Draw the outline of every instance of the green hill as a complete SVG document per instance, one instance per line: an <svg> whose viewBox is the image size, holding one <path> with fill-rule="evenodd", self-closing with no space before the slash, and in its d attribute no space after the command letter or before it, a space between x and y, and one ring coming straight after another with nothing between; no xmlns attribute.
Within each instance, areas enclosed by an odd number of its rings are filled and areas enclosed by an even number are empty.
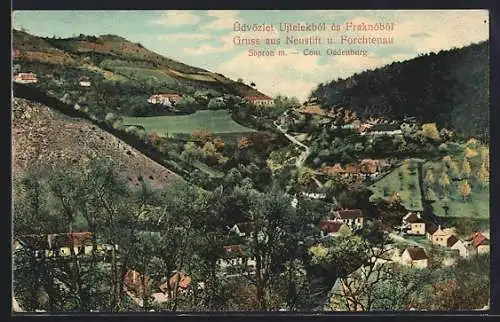
<svg viewBox="0 0 500 322"><path fill-rule="evenodd" d="M144 79L141 75L155 76L157 81L167 83L162 85L166 90L170 84L171 89L182 93L186 91L199 89L214 90L221 93L242 96L261 95L259 91L245 84L231 80L223 75L188 65L160 55L145 48L139 43L134 43L115 35L88 36L84 35L65 39L37 37L23 31L13 30L13 48L19 52L18 56L14 58L14 64L19 64L26 69L36 71L41 70L43 74L52 74L64 69L72 68L88 74L96 74L106 79L126 81L131 80Z"/></svg>
<svg viewBox="0 0 500 322"><path fill-rule="evenodd" d="M312 92L311 97L317 97L323 108L342 107L355 111L360 118L365 119L370 117L400 119L406 116L414 116L421 122L437 122L438 126L456 130L465 136L474 136L485 140L489 140L489 42L485 41L462 48L426 54L404 62L395 62L378 69L365 71L348 78L335 80L325 84L321 84Z"/></svg>

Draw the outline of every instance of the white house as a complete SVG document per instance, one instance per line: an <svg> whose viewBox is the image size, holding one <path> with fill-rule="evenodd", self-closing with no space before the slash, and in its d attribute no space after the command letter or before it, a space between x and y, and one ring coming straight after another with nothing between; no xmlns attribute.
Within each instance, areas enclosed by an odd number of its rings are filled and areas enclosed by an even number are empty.
<svg viewBox="0 0 500 322"><path fill-rule="evenodd" d="M341 227L344 226L344 223L340 221L332 220L324 220L326 221L321 221L319 225L320 231L321 236L322 238L328 236L337 237L339 236L341 231ZM349 229L346 224L345 228Z"/></svg>
<svg viewBox="0 0 500 322"><path fill-rule="evenodd" d="M458 253L461 257L465 258L469 258L473 256L476 253L474 248L472 246L468 245L461 240L456 238L449 238L449 244L451 244L450 248L454 251Z"/></svg>
<svg viewBox="0 0 500 322"><path fill-rule="evenodd" d="M157 104L166 106L171 107L177 103L182 97L178 94L172 93L167 93L165 94L159 94L153 95L148 98L147 102L151 104Z"/></svg>
<svg viewBox="0 0 500 322"><path fill-rule="evenodd" d="M217 263L221 269L236 268L251 270L254 270L256 266L256 259L248 256L244 254L244 245L231 245L229 246L224 246L225 253L224 257L218 260Z"/></svg>
<svg viewBox="0 0 500 322"><path fill-rule="evenodd" d="M363 228L364 222L364 218L361 210L359 209L355 209L353 210L345 210L335 211L333 212L334 218L334 220L339 221L346 224L352 229L359 229Z"/></svg>
<svg viewBox="0 0 500 322"><path fill-rule="evenodd" d="M254 226L252 222L245 222L241 223L238 223L229 228L229 232L241 237L248 237L252 238L254 234Z"/></svg>
<svg viewBox="0 0 500 322"><path fill-rule="evenodd" d="M87 77L83 76L81 77L80 77L79 81L79 85L82 87L90 87L91 85L90 79Z"/></svg>
<svg viewBox="0 0 500 322"><path fill-rule="evenodd" d="M399 262L403 265L416 268L424 268L428 267L428 257L423 248L417 247L410 247L405 249L401 256L401 261Z"/></svg>
<svg viewBox="0 0 500 322"><path fill-rule="evenodd" d="M421 217L419 213L410 212L402 218L402 226L406 233L412 235L425 235L426 231L426 225L424 221Z"/></svg>
<svg viewBox="0 0 500 322"><path fill-rule="evenodd" d="M14 77L13 81L17 83L27 84L32 83L37 83L38 81L36 74L29 72L31 73L19 73L16 75Z"/></svg>
<svg viewBox="0 0 500 322"><path fill-rule="evenodd" d="M258 96L248 96L244 98L250 103L259 106L270 106L274 105L274 101L272 98L265 95L262 95Z"/></svg>

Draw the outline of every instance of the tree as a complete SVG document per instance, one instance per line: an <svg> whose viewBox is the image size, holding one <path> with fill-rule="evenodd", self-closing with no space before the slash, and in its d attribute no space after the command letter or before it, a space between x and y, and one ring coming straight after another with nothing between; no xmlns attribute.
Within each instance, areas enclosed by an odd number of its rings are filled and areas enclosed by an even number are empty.
<svg viewBox="0 0 500 322"><path fill-rule="evenodd" d="M431 170L429 168L426 172L424 180L425 180L425 184L429 187L432 187L434 185L435 181L434 176Z"/></svg>
<svg viewBox="0 0 500 322"><path fill-rule="evenodd" d="M243 83L244 82L242 78L238 78L237 81L239 83Z"/></svg>
<svg viewBox="0 0 500 322"><path fill-rule="evenodd" d="M464 158L462 165L462 176L465 178L470 178L471 172L471 165L467 158Z"/></svg>
<svg viewBox="0 0 500 322"><path fill-rule="evenodd" d="M224 101L221 97L217 97L210 99L210 100L207 106L209 108L207 109L211 109L215 110L218 109L222 109L226 108L226 105Z"/></svg>
<svg viewBox="0 0 500 322"><path fill-rule="evenodd" d="M457 165L455 161L452 161L449 166L450 176L454 179L459 179L460 177L460 173Z"/></svg>
<svg viewBox="0 0 500 322"><path fill-rule="evenodd" d="M185 95L175 104L175 108L183 112L188 113L194 113L197 109L197 103L194 97L187 95Z"/></svg>
<svg viewBox="0 0 500 322"><path fill-rule="evenodd" d="M480 168L476 175L477 179L480 184L482 188L484 188L488 187L489 183L489 173L484 163L483 163Z"/></svg>
<svg viewBox="0 0 500 322"><path fill-rule="evenodd" d="M462 197L464 201L469 197L472 191L471 192L471 188L467 180L465 180L459 187L459 192Z"/></svg>
<svg viewBox="0 0 500 322"><path fill-rule="evenodd" d="M384 232L375 224L368 224L360 235L353 235L328 243L325 254L320 258L313 257L313 262L332 265L338 273L338 278L340 282L340 289L333 294L331 305L340 307L350 311L368 311L372 309L377 300L376 285L385 279L390 280L392 275L392 264L383 259L391 254L392 248L387 246L389 239L388 235Z"/></svg>
<svg viewBox="0 0 500 322"><path fill-rule="evenodd" d="M441 176L439 178L439 185L441 186L443 193L446 193L447 190L450 185L450 180L446 172L442 172Z"/></svg>
<svg viewBox="0 0 500 322"><path fill-rule="evenodd" d="M197 159L201 156L201 154L200 150L196 145L194 142L190 141L184 145L184 149L182 153L181 152L181 157L185 160L190 164L191 164Z"/></svg>
<svg viewBox="0 0 500 322"><path fill-rule="evenodd" d="M440 140L439 132L435 123L427 123L422 125L422 135L427 138L432 140L436 141Z"/></svg>
<svg viewBox="0 0 500 322"><path fill-rule="evenodd" d="M161 138L158 133L153 131L154 132L150 132L147 138L148 142L154 146L156 146L160 143L161 139Z"/></svg>
<svg viewBox="0 0 500 322"><path fill-rule="evenodd" d="M426 193L426 200L429 201L436 201L437 199L435 192L430 188L431 187L427 188Z"/></svg>

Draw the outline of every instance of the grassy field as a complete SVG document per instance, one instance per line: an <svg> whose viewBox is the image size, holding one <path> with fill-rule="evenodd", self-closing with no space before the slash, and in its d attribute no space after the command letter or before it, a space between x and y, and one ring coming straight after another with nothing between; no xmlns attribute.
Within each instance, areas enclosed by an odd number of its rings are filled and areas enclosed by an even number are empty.
<svg viewBox="0 0 500 322"><path fill-rule="evenodd" d="M123 117L124 123L128 125L141 125L145 128L147 132L154 131L163 136L172 135L178 133L191 133L196 130L210 131L214 133L244 133L255 132L255 130L250 128L245 127L235 122L227 111L219 110L214 111L208 110L200 110L193 114L186 115L172 116L140 117Z"/></svg>
<svg viewBox="0 0 500 322"><path fill-rule="evenodd" d="M482 189L476 186L472 188L470 199L464 202L458 192L458 187L464 182L461 180L459 181L451 181L450 189L450 197L448 213L446 215L445 209L441 206L443 205L441 200L435 201L432 205L434 213L438 216L443 218L450 217L454 217L459 218L466 217L482 219L486 219L489 218L489 210L490 198L489 187ZM425 170L432 164L428 162L424 167Z"/></svg>
<svg viewBox="0 0 500 322"><path fill-rule="evenodd" d="M418 171L416 170L412 173L405 170L405 165L403 164L381 179L373 184L369 187L373 194L371 200L378 198L389 199L393 192L398 192L402 200L405 207L410 210L419 211L423 210L420 187L418 180ZM413 193L410 187L410 183L413 183L414 187ZM399 173L403 173L403 177L401 178Z"/></svg>

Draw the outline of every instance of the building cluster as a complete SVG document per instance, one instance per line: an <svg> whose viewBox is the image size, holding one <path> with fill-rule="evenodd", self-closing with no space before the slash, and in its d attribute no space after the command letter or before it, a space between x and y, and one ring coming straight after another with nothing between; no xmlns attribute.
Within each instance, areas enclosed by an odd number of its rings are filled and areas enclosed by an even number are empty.
<svg viewBox="0 0 500 322"><path fill-rule="evenodd" d="M332 166L326 166L320 169L319 172L322 175L331 176L329 177L339 176L343 178L352 178L371 179L375 179L384 171L389 168L389 164L384 160L364 159L357 163L352 163L348 164L343 167L339 162Z"/></svg>

